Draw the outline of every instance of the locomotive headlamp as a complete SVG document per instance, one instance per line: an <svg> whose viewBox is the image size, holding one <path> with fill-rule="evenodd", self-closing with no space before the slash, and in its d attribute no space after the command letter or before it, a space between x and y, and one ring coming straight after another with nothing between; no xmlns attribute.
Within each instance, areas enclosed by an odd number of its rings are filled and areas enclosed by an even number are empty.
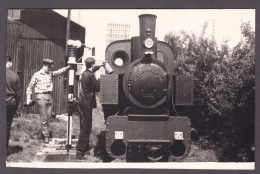
<svg viewBox="0 0 260 174"><path fill-rule="evenodd" d="M152 39L151 38L147 38L144 43L145 47L148 48L152 48L154 43Z"/></svg>
<svg viewBox="0 0 260 174"><path fill-rule="evenodd" d="M115 64L118 66L123 66L123 62L124 63L122 59L120 58L116 58L115 60Z"/></svg>

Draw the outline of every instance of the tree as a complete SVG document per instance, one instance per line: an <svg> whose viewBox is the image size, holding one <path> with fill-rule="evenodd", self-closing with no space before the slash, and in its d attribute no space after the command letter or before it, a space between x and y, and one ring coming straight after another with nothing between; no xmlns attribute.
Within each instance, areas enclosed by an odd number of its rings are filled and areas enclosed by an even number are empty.
<svg viewBox="0 0 260 174"><path fill-rule="evenodd" d="M230 49L226 41L218 48L216 42L212 39L205 37L205 32L207 28L207 24L204 25L201 35L189 34L183 31L178 34L174 33L170 33L165 36L165 41L171 45L176 59L175 64L176 66L175 71L177 75L181 75L192 76L195 81L195 85L194 89L195 97L194 107L186 110L190 116L194 127L199 130L200 135L207 138L207 145L214 147L216 144L219 148L219 158L223 161L251 161L249 148L254 145L254 96L255 76L254 71L255 67L254 63L255 51L255 35L249 23L241 23L241 32L244 38L234 48ZM232 151L229 155L225 152Z"/></svg>

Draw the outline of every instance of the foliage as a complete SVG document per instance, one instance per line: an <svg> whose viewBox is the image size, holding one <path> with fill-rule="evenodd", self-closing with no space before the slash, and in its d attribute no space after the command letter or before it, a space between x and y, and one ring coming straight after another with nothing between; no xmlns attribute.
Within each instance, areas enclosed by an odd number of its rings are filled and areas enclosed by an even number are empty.
<svg viewBox="0 0 260 174"><path fill-rule="evenodd" d="M175 69L176 75L192 76L195 80L194 95L195 93L194 107L186 109L186 113L190 115L194 127L199 130L200 135L204 137L202 142L205 144L205 136L206 138L208 147L215 146L219 149L219 161L254 161L250 148L254 145L254 140L255 90L255 34L249 23L242 23L241 28L242 40L233 48L229 48L227 40L219 48L214 39L205 36L205 32L207 28L207 24L204 25L201 35L189 34L183 31L180 33L170 33L165 36L165 41L170 44L173 50L175 58Z"/></svg>

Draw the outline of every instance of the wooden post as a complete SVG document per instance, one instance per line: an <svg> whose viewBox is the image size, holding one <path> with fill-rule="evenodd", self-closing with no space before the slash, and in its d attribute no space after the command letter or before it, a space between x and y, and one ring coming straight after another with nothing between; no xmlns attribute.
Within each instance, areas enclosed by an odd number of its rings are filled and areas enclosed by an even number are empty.
<svg viewBox="0 0 260 174"><path fill-rule="evenodd" d="M24 36L22 31L19 31L18 42L18 54L17 69L17 74L19 78L22 89L21 90L21 95L23 98L23 90L24 90L23 86L24 86L23 82L24 70L23 72L24 68L24 39L23 41L24 37ZM24 99L20 100L23 101L23 100Z"/></svg>
<svg viewBox="0 0 260 174"><path fill-rule="evenodd" d="M70 20L71 16L71 11L69 8L68 11L67 24L66 33L65 48L65 66L67 66L68 58L68 48L67 41L69 40L70 36L70 24L71 18ZM67 76L68 76L66 72L64 75L64 89L68 88L67 87Z"/></svg>

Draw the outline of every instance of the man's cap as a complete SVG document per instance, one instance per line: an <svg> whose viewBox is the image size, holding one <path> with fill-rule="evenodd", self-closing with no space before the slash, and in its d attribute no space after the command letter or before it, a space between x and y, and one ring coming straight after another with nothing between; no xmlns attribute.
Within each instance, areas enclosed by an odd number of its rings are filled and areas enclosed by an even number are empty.
<svg viewBox="0 0 260 174"><path fill-rule="evenodd" d="M87 63L94 63L95 61L96 60L92 57L87 57L89 58L86 58L84 62Z"/></svg>
<svg viewBox="0 0 260 174"><path fill-rule="evenodd" d="M43 59L43 63L53 64L51 63L53 63L53 60L49 59Z"/></svg>

